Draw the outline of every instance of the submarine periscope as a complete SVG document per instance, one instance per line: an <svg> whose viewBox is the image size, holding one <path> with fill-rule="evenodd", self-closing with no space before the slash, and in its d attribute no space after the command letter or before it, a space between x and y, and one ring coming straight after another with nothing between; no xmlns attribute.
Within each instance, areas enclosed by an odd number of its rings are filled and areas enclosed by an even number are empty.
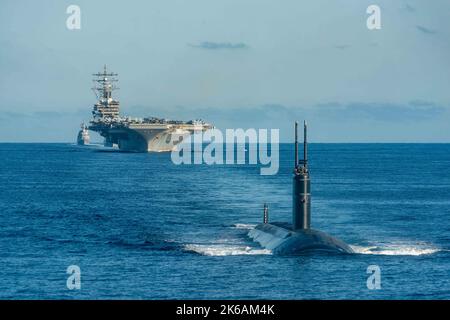
<svg viewBox="0 0 450 320"><path fill-rule="evenodd" d="M269 222L269 218L268 205L264 205L263 223L259 224L253 229L249 231L248 236L265 248L271 250L273 254L286 255L295 255L313 251L320 251L349 254L354 253L351 247L344 242L319 230L311 229L311 184L308 163L307 124L305 120L304 127L303 160L298 160L298 122L295 122L295 161L293 181L292 208L292 224L284 222Z"/></svg>

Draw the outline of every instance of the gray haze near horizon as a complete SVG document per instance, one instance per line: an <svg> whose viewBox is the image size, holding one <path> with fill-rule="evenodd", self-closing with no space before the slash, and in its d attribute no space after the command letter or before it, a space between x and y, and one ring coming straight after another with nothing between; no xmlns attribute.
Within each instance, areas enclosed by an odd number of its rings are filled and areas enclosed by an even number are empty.
<svg viewBox="0 0 450 320"><path fill-rule="evenodd" d="M101 70L105 63L121 76L116 96L121 101L122 113L134 116L154 116L185 120L201 118L221 128L279 128L282 141L292 141L292 124L294 119L310 121L311 140L318 142L450 142L450 1L425 1L367 1L363 0L317 1L234 0L150 1L23 1L1 0L0 10L0 142L73 142L81 121L88 121L95 98L91 90L91 74ZM371 31L366 28L366 7L371 4L380 5L382 12L382 30ZM81 30L71 31L66 28L66 9L71 3L81 6Z"/></svg>

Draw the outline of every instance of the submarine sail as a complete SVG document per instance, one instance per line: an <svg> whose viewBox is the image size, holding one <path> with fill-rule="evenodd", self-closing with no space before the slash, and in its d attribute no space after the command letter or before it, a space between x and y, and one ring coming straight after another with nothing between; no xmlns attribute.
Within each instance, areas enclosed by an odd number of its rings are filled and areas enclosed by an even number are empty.
<svg viewBox="0 0 450 320"><path fill-rule="evenodd" d="M249 237L264 247L270 250L275 254L290 255L301 254L310 251L325 251L339 253L354 253L350 246L344 242L321 231L317 230L311 229L311 185L308 164L307 125L305 120L304 125L303 160L298 161L298 123L295 121L295 157L293 183L292 206L292 224L281 222L268 222L268 208L265 203L264 210L263 223L258 225L253 229L249 231Z"/></svg>
<svg viewBox="0 0 450 320"><path fill-rule="evenodd" d="M298 158L298 122L295 122L295 148L296 156L295 154L296 161L294 170L293 187L293 230L302 229L310 229L311 211L311 203L310 180L307 162L307 125L305 120L304 125L304 144L303 142L304 158L299 163Z"/></svg>

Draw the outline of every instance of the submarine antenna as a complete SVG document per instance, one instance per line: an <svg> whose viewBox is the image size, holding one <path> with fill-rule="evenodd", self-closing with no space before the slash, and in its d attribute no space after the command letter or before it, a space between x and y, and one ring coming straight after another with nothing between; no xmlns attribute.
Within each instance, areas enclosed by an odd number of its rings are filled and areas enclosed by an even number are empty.
<svg viewBox="0 0 450 320"><path fill-rule="evenodd" d="M295 121L295 169L299 168L298 167L298 135L298 123L299 122Z"/></svg>
<svg viewBox="0 0 450 320"><path fill-rule="evenodd" d="M304 124L304 158L303 163L304 161L304 167L306 171L307 169L307 123L305 119Z"/></svg>
<svg viewBox="0 0 450 320"><path fill-rule="evenodd" d="M264 204L264 208L263 211L264 209L263 218L263 223L266 224L268 223L268 206L265 202Z"/></svg>
<svg viewBox="0 0 450 320"><path fill-rule="evenodd" d="M310 181L307 165L307 124L305 120L304 125L304 159L297 163L297 151L296 154L296 166L294 170L293 185L293 191L292 226L293 230L304 229L310 229L311 204ZM296 152L298 148L297 143L297 122L296 125ZM298 163L302 164L301 168L299 168Z"/></svg>

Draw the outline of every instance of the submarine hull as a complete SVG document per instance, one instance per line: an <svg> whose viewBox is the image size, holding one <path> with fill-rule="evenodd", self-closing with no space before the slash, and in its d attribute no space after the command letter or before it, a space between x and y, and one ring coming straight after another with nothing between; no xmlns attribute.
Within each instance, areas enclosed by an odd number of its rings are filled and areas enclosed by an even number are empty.
<svg viewBox="0 0 450 320"><path fill-rule="evenodd" d="M289 224L281 223L264 223L258 225L248 233L249 237L260 244L267 249L271 250L274 254L285 255L293 255L302 254L311 251L322 251L336 253L343 253L350 254L355 252L346 243L323 232L312 229L305 229L293 230Z"/></svg>

